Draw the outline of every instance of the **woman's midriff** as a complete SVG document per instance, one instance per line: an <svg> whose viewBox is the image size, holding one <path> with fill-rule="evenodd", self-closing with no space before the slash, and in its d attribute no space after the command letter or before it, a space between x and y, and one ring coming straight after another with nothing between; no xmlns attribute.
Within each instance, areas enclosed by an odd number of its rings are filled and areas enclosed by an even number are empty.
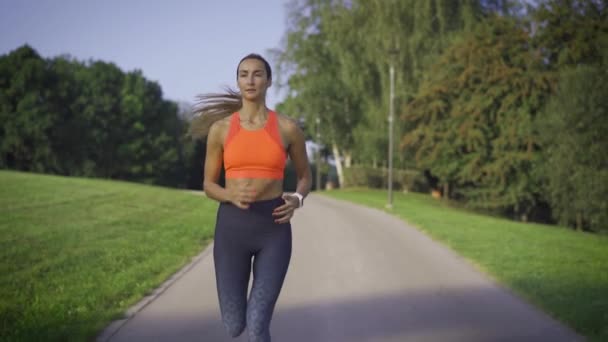
<svg viewBox="0 0 608 342"><path fill-rule="evenodd" d="M255 191L255 197L254 201L257 201L273 199L281 196L283 192L283 179L262 179L240 178L236 178L234 179L226 179L226 189L230 190L235 189L241 189L248 188Z"/></svg>

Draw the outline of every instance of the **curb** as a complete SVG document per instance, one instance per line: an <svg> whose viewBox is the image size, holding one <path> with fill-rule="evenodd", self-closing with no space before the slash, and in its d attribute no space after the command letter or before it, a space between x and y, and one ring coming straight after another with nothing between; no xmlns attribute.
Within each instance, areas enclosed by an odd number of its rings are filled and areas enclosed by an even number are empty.
<svg viewBox="0 0 608 342"><path fill-rule="evenodd" d="M146 296L136 304L130 308L125 313L125 317L121 319L115 320L108 325L95 339L96 342L107 342L130 320L138 313L164 293L171 286L193 268L208 255L213 251L213 240L211 242L201 253L194 257L191 262L176 272L151 293L150 295Z"/></svg>

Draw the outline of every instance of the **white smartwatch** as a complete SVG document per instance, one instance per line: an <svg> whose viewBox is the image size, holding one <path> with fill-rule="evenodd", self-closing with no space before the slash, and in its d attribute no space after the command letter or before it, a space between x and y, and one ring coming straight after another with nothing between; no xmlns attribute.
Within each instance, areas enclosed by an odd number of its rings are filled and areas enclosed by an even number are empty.
<svg viewBox="0 0 608 342"><path fill-rule="evenodd" d="M304 200L304 196L301 194L297 192L296 192L292 194L293 196L297 197L299 201L299 204L298 208L301 208L303 206Z"/></svg>

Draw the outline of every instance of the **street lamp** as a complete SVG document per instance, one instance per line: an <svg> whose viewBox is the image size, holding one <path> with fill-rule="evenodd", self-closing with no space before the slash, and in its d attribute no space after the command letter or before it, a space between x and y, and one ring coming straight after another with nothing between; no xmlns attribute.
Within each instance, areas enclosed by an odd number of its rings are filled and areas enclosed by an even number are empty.
<svg viewBox="0 0 608 342"><path fill-rule="evenodd" d="M396 49L389 50L390 60L389 74L390 80L389 110L388 122L389 124L389 131L388 166L388 199L387 208L392 209L393 205L393 137L394 115L394 96L395 98L394 89L394 75L395 77L394 63L395 57L399 51Z"/></svg>
<svg viewBox="0 0 608 342"><path fill-rule="evenodd" d="M321 139L320 130L320 119L318 115L316 118L316 140L317 144L316 155L316 189L317 191L321 190L321 156L320 150L321 144L320 137Z"/></svg>

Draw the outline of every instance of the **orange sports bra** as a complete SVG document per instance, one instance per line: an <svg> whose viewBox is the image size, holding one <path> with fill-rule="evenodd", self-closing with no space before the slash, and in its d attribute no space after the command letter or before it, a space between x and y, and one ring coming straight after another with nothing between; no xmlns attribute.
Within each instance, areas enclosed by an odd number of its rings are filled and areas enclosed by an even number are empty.
<svg viewBox="0 0 608 342"><path fill-rule="evenodd" d="M232 114L228 133L225 140L223 156L226 178L258 178L283 179L284 175L284 170L287 158L287 154L283 146L279 130L277 114L273 111L269 111L266 123L263 128L256 130L248 130L240 126L240 116L238 112Z"/></svg>

